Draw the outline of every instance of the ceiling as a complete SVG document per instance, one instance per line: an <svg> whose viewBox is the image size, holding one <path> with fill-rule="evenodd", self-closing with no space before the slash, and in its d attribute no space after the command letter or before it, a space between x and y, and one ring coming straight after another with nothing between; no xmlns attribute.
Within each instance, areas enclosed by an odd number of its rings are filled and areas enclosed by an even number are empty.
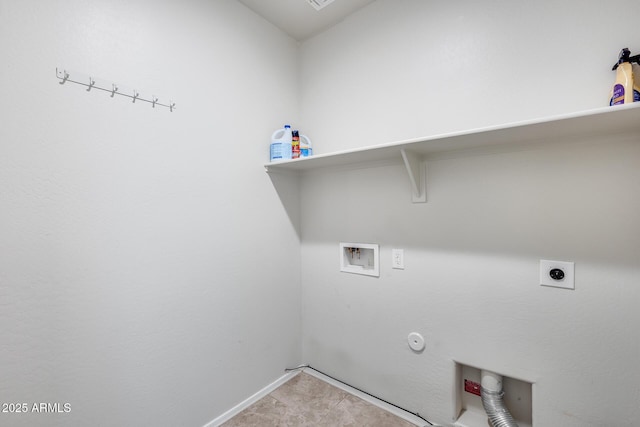
<svg viewBox="0 0 640 427"><path fill-rule="evenodd" d="M309 3L314 0L237 0L297 40L301 41L325 30L341 21L347 16L371 3L376 0L335 0L328 2L321 10L317 10Z"/></svg>

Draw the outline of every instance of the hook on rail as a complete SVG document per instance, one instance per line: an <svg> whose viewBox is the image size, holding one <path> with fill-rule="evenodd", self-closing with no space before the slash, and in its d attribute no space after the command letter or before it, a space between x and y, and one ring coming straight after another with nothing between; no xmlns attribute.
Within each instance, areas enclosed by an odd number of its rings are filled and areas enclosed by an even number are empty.
<svg viewBox="0 0 640 427"><path fill-rule="evenodd" d="M63 84L69 79L69 73L65 70L63 70L63 74L62 81L58 83L62 85Z"/></svg>
<svg viewBox="0 0 640 427"><path fill-rule="evenodd" d="M95 85L95 80L91 77L89 77L89 81L88 88L86 90L88 93Z"/></svg>
<svg viewBox="0 0 640 427"><path fill-rule="evenodd" d="M126 86L121 86L115 83L108 83L103 80L85 74L67 71L66 69L56 68L56 76L60 81L58 83L62 85L68 82L75 83L86 87L86 92L97 91L95 90L108 92L113 99L117 95L131 98L133 103L140 101L151 103L153 108L160 106L168 108L173 113L176 104L171 100L167 103L160 102L159 98L155 95L149 96L145 96L135 89L132 89Z"/></svg>

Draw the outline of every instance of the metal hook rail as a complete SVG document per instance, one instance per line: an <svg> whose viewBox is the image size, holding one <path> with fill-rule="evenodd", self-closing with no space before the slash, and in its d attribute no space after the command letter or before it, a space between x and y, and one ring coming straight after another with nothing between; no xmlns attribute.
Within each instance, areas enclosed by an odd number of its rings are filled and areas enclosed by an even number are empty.
<svg viewBox="0 0 640 427"><path fill-rule="evenodd" d="M81 75L80 73L72 73L66 70L61 70L56 67L56 77L61 81L58 83L62 85L68 82L79 84L87 87L86 91L88 92L94 89L109 92L112 98L116 95L119 95L131 98L133 103L139 101L152 104L152 107L160 106L168 108L172 113L176 106L175 102L170 100L168 103L161 103L156 95L147 96L143 96L135 89L124 89L115 83L111 83L110 88L108 84L100 82L99 84L96 83L96 79L90 76Z"/></svg>

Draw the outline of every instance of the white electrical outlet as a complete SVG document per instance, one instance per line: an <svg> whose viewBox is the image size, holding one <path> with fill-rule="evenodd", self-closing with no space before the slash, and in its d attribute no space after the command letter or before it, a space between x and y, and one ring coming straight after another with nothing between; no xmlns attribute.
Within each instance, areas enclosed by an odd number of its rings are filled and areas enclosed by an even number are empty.
<svg viewBox="0 0 640 427"><path fill-rule="evenodd" d="M404 269L404 253L403 249L392 249L392 268L395 269Z"/></svg>
<svg viewBox="0 0 640 427"><path fill-rule="evenodd" d="M569 262L546 260L540 260L540 285L545 286L555 287L569 289L575 289L575 278L574 271L575 267L573 262Z"/></svg>

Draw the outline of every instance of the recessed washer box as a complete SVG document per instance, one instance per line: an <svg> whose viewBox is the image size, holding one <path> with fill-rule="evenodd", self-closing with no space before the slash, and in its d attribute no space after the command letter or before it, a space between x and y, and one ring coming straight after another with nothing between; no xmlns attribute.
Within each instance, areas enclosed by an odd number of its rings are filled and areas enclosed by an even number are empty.
<svg viewBox="0 0 640 427"><path fill-rule="evenodd" d="M340 271L350 273L379 277L379 245L366 243L344 243L340 242Z"/></svg>
<svg viewBox="0 0 640 427"><path fill-rule="evenodd" d="M483 407L479 387L481 383L481 369L456 362L454 374L455 383L454 408L453 418L455 421L453 426L475 427L488 427L487 415ZM509 411L519 427L533 427L533 394L535 383L529 380L502 375L502 382L504 394L503 399L504 404ZM503 373L495 372L501 375Z"/></svg>

